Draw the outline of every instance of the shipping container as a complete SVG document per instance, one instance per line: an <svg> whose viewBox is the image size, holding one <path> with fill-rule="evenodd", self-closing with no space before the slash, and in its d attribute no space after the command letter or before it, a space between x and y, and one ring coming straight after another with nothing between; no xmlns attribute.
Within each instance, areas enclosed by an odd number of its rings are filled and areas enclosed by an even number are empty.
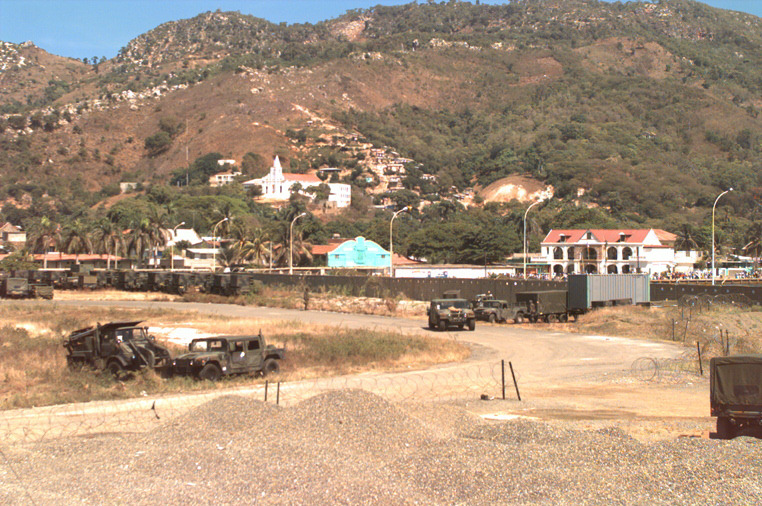
<svg viewBox="0 0 762 506"><path fill-rule="evenodd" d="M650 281L648 274L580 274L578 275L569 275L568 280L569 295L568 299L569 310L582 311L597 307L628 304L642 304L650 302Z"/></svg>

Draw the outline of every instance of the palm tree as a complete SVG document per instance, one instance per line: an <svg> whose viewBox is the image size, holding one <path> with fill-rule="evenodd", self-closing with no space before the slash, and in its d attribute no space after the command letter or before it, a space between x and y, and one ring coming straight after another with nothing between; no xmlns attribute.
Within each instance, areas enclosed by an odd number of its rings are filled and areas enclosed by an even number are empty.
<svg viewBox="0 0 762 506"><path fill-rule="evenodd" d="M78 218L64 227L62 248L66 253L75 254L77 263L79 263L79 255L83 253L87 254L92 253L93 249L89 228L87 224Z"/></svg>
<svg viewBox="0 0 762 506"><path fill-rule="evenodd" d="M168 215L159 208L152 208L152 209L148 216L149 232L149 248L153 247L154 253L154 261L158 256L158 250L159 246L164 247L171 238L171 233L169 229L168 219ZM158 264L154 266L158 268Z"/></svg>
<svg viewBox="0 0 762 506"><path fill-rule="evenodd" d="M107 253L107 268L110 269L110 261L111 255L118 255L119 251L125 248L123 233L121 229L112 221L104 217L95 225L93 238L95 247L97 251ZM115 269L118 261L115 258Z"/></svg>
<svg viewBox="0 0 762 506"><path fill-rule="evenodd" d="M40 251L43 253L44 263L43 268L47 270L47 254L52 243L58 244L61 240L60 226L44 215L35 223L30 228L30 234L29 238L30 248L33 253Z"/></svg>
<svg viewBox="0 0 762 506"><path fill-rule="evenodd" d="M146 248L150 248L152 235L151 233L150 222L148 218L143 218L138 221L134 222L128 239L127 252L135 255L137 262L139 268L143 266L143 259Z"/></svg>
<svg viewBox="0 0 762 506"><path fill-rule="evenodd" d="M695 239L696 234L693 226L688 223L682 223L679 227L675 244L675 249L678 251L688 251L698 249L698 244Z"/></svg>
<svg viewBox="0 0 762 506"><path fill-rule="evenodd" d="M262 228L253 229L248 238L242 242L236 242L234 246L237 253L237 262L250 260L259 266L264 265L266 259L269 258L270 250L270 242Z"/></svg>

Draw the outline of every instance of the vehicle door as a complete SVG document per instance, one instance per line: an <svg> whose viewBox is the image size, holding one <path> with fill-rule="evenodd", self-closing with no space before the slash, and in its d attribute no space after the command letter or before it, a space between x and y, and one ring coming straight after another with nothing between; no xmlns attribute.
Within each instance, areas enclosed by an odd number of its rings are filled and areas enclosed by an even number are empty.
<svg viewBox="0 0 762 506"><path fill-rule="evenodd" d="M230 364L230 369L232 373L238 373L247 372L255 368L257 364L261 363L261 356L258 361L257 353L249 349L250 344L254 341L242 339L240 340L234 340L229 342Z"/></svg>

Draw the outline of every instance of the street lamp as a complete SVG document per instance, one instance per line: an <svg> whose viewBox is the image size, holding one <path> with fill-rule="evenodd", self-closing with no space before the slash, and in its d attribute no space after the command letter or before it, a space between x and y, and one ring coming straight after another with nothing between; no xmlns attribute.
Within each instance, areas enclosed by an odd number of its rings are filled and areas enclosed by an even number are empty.
<svg viewBox="0 0 762 506"><path fill-rule="evenodd" d="M529 210L536 205L542 202L542 200L538 200L529 206L525 212L523 222L523 278L527 280L527 228L526 221Z"/></svg>
<svg viewBox="0 0 762 506"><path fill-rule="evenodd" d="M176 229L185 224L185 222L182 222L173 227L172 232L172 240L174 241L172 246L171 247L170 251L171 267L170 271L173 272L174 268L174 247L177 241L176 240Z"/></svg>
<svg viewBox="0 0 762 506"><path fill-rule="evenodd" d="M291 221L290 228L290 236L289 259L289 275L293 274L293 227L295 222L300 218L308 214L305 212L298 215Z"/></svg>
<svg viewBox="0 0 762 506"><path fill-rule="evenodd" d="M390 277L394 277L393 264L393 228L392 230L394 220L400 213L408 211L410 207L406 206L394 213L390 221Z"/></svg>
<svg viewBox="0 0 762 506"><path fill-rule="evenodd" d="M715 285L715 208L720 198L727 193L733 191L732 187L727 190L721 193L716 199L713 205L712 212L712 246L711 244L712 252L712 285Z"/></svg>
<svg viewBox="0 0 762 506"><path fill-rule="evenodd" d="M228 217L225 217L216 224L213 229L213 233L212 242L214 243L215 240L217 236L216 235L216 230L219 225L226 221L228 221ZM213 254L213 265L212 272L216 272L216 257L217 249L215 246Z"/></svg>

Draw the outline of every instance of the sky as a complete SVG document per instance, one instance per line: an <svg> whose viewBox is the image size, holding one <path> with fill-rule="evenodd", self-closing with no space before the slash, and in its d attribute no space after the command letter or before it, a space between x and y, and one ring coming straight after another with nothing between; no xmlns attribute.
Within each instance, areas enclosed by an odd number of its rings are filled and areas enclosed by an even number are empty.
<svg viewBox="0 0 762 506"><path fill-rule="evenodd" d="M214 10L237 11L278 23L313 23L337 17L348 10L383 5L397 5L407 3L413 0L0 0L0 41L19 43L31 40L39 47L53 54L76 58L106 57L111 58L132 39L166 22L193 17L201 13ZM746 12L762 17L762 0L702 0L707 4L721 8ZM482 3L508 3L503 0L482 0Z"/></svg>

